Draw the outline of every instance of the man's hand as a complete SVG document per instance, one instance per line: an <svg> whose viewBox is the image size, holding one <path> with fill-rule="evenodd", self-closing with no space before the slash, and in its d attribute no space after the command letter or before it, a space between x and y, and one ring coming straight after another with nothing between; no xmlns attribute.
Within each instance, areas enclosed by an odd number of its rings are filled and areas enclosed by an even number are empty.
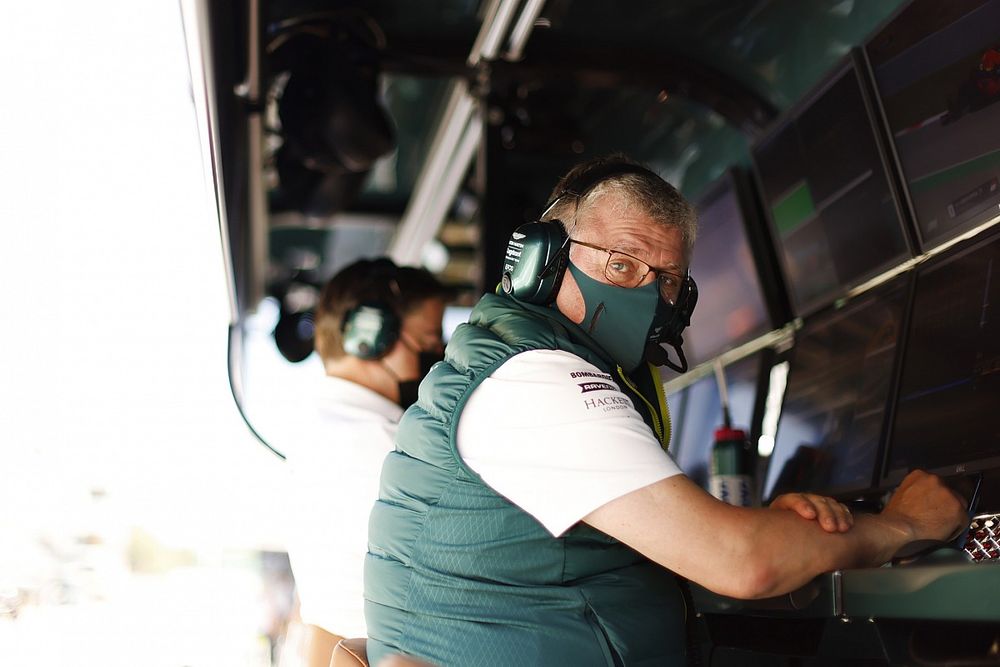
<svg viewBox="0 0 1000 667"><path fill-rule="evenodd" d="M909 541L926 540L944 541L954 537L968 524L968 516L965 508L966 504L958 494L944 484L941 478L916 469L908 474L898 487L879 516L905 535Z"/></svg>
<svg viewBox="0 0 1000 667"><path fill-rule="evenodd" d="M809 520L816 520L824 530L831 533L846 532L853 526L854 518L850 511L846 506L831 498L808 493L791 493L778 496L769 506L770 509L793 511L803 518Z"/></svg>

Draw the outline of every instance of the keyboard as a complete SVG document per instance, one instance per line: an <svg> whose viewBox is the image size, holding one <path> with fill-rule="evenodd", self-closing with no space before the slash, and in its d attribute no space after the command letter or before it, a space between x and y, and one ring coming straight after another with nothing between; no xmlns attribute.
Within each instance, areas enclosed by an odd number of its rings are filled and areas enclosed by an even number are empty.
<svg viewBox="0 0 1000 667"><path fill-rule="evenodd" d="M1000 514L988 514L974 517L970 526L964 549L971 557L976 562L1000 560Z"/></svg>

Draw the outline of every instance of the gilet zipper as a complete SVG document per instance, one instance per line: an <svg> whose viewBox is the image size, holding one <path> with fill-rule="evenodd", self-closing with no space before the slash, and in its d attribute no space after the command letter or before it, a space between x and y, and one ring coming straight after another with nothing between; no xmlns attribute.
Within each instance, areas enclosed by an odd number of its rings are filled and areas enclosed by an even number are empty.
<svg viewBox="0 0 1000 667"><path fill-rule="evenodd" d="M658 402L660 405L660 410L656 409L650 401L644 396L630 379L624 373L621 367L617 366L617 373L622 380L632 391L637 396L644 402L648 409L653 423L653 428L657 436L662 448L666 451L669 446L669 442L670 434L668 429L664 429L660 417L661 413L669 421L669 409L666 404L665 397L663 393L662 385L656 377L654 377L654 386L656 390Z"/></svg>

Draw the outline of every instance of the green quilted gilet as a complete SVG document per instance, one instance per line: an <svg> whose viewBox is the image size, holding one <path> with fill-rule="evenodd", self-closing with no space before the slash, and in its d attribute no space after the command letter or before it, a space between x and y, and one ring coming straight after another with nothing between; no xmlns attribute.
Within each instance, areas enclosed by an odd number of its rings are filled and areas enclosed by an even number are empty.
<svg viewBox="0 0 1000 667"><path fill-rule="evenodd" d="M581 330L553 310L523 305L502 296L485 295L466 324L459 327L448 347L445 362L435 366L419 388L419 402L405 413L400 425L395 452L389 454L382 469L380 497L371 514L365 584L369 661L374 665L389 652L415 655L442 667L503 666L684 665L684 603L673 575L624 545L582 523L555 539L532 517L496 493L460 460L455 443L458 418L472 391L501 364L520 352L539 349L564 349L615 375L615 368ZM516 418L517 405L496 405L497 419ZM656 395L644 397L645 405L657 405ZM641 414L643 401L633 400Z"/></svg>

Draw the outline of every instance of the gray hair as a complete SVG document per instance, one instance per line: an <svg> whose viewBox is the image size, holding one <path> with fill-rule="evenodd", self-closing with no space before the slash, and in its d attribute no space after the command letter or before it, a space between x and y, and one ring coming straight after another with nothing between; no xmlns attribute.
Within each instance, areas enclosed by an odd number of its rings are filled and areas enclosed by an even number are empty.
<svg viewBox="0 0 1000 667"><path fill-rule="evenodd" d="M658 224L679 229L687 251L691 250L697 235L697 216L694 208L674 187L652 172L646 173L635 173L631 172L615 175L601 181L579 197L567 189L567 185L585 178L585 173L597 167L603 168L610 163L620 162L624 167L638 164L623 156L618 155L591 161L577 166L562 178L553 193L553 202L542 217L547 220L558 219L568 229L600 199L610 195L615 196L615 204L622 213L637 209L654 220Z"/></svg>

